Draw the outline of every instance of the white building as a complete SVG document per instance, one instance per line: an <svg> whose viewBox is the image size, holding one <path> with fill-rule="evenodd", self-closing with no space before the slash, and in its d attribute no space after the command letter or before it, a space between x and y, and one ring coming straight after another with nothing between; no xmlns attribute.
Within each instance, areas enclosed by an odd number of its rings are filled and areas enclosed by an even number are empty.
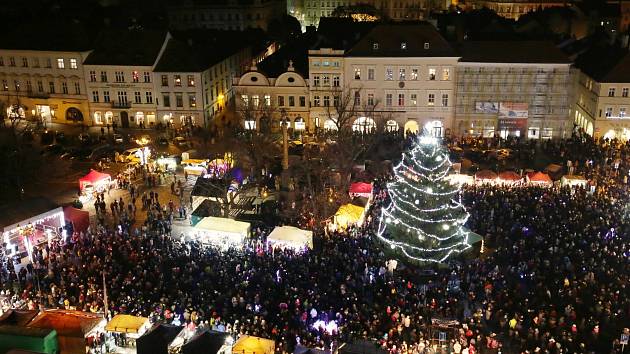
<svg viewBox="0 0 630 354"><path fill-rule="evenodd" d="M177 126L193 125L207 126L212 122L222 118L226 106L233 96L232 89L232 78L238 76L244 71L246 63L251 62L251 50L249 46L236 43L231 45L225 43L215 48L204 43L195 44L192 39L185 42L181 40L170 39L165 50L154 69L155 92L158 93L157 109L159 118L162 123Z"/></svg>
<svg viewBox="0 0 630 354"><path fill-rule="evenodd" d="M283 119L289 124L288 128L296 132L314 130L314 124L309 119L308 82L301 74L295 71L291 61L285 71L276 77L268 77L255 66L240 77L234 79L236 99L236 112L241 117L243 126L247 129L255 129L259 130L266 126L274 130L278 130Z"/></svg>
<svg viewBox="0 0 630 354"><path fill-rule="evenodd" d="M312 109L311 113L312 119L326 129L334 127L334 114L330 114L330 106L337 106L335 100L341 91L342 95L353 95L353 100L349 103L357 108L353 125L354 130L375 129L377 124L384 124L387 129L416 132L425 128L438 137L446 134L452 125L453 113L455 70L458 58L455 52L433 26L427 23L378 25L342 55L342 51L323 48L316 51L309 51L309 65Z"/></svg>
<svg viewBox="0 0 630 354"><path fill-rule="evenodd" d="M95 47L84 62L84 72L90 108L90 114L95 125L113 125L124 128L131 127L152 127L159 123L157 119L157 98L154 88L154 78L153 69L165 48L171 34L159 31L139 30L120 31L107 31L102 34Z"/></svg>
<svg viewBox="0 0 630 354"><path fill-rule="evenodd" d="M594 48L579 57L576 62L576 91L571 118L574 124L588 134L598 138L619 139L623 141L630 139L630 85L630 55L613 49L603 50L599 48Z"/></svg>
<svg viewBox="0 0 630 354"><path fill-rule="evenodd" d="M571 62L563 53L550 42L524 41L515 42L499 41L485 41L483 42L464 42L460 49L462 57L457 65L456 86L456 111L455 134L460 135L469 135L491 137L498 135L505 138L510 135L535 139L561 138L570 136L572 127L569 117L573 85L570 69Z"/></svg>
<svg viewBox="0 0 630 354"><path fill-rule="evenodd" d="M85 83L83 75L83 61L89 53L89 42L76 34L71 26L67 28L53 28L48 32L28 33L33 29L21 28L12 33L4 33L0 42L0 100L4 103L7 116L18 114L27 119L40 120L44 123L57 123L90 124ZM25 41L24 38L30 38L34 40ZM58 36L64 36L62 41Z"/></svg>

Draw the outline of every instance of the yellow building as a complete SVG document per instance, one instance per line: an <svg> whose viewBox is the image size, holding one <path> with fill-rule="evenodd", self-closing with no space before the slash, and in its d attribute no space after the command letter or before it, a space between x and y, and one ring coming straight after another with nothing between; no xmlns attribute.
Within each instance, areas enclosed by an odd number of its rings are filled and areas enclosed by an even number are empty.
<svg viewBox="0 0 630 354"><path fill-rule="evenodd" d="M40 120L44 124L53 123L90 124L87 98L82 62L89 53L89 42L81 36L82 30L68 26L58 26L42 30L34 25L16 28L14 32L4 34L0 40L0 99L6 112L2 112L5 116L18 115L26 119Z"/></svg>
<svg viewBox="0 0 630 354"><path fill-rule="evenodd" d="M568 1L554 0L539 0L535 1L531 0L476 0L472 2L475 9L480 9L485 7L494 11L500 16L511 19L518 20L520 16L539 9L544 9L552 7L562 7L567 5Z"/></svg>
<svg viewBox="0 0 630 354"><path fill-rule="evenodd" d="M616 138L626 141L630 138L630 117L627 113L630 109L630 54L610 48L593 48L576 59L576 72L577 78L575 100L572 112L572 119L577 128L581 128L584 132L595 137Z"/></svg>

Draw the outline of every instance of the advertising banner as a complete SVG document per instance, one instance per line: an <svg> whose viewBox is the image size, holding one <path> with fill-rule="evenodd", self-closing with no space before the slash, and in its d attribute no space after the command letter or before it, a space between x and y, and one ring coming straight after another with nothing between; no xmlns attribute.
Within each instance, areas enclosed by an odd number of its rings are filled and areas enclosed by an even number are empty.
<svg viewBox="0 0 630 354"><path fill-rule="evenodd" d="M528 103L501 102L499 106L498 123L498 130L510 132L510 134L516 131L520 131L520 135L524 136L527 130L528 107Z"/></svg>
<svg viewBox="0 0 630 354"><path fill-rule="evenodd" d="M499 106L499 118L502 119L528 119L528 103L503 102L501 102Z"/></svg>
<svg viewBox="0 0 630 354"><path fill-rule="evenodd" d="M499 103L497 102L475 102L475 109L476 113L491 114L498 114L499 112Z"/></svg>

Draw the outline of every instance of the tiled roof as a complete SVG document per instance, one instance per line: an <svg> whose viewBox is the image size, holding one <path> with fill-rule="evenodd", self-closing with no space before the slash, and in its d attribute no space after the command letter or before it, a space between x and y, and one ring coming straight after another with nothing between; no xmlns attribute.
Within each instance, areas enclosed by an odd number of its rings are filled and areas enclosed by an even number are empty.
<svg viewBox="0 0 630 354"><path fill-rule="evenodd" d="M529 63L540 64L544 63L563 64L567 64L571 63L568 57L558 48L552 42L546 41L467 41L456 45L461 57L460 62L467 62L498 63Z"/></svg>
<svg viewBox="0 0 630 354"><path fill-rule="evenodd" d="M575 64L580 70L598 82L603 83L630 83L630 55L627 50L605 46L593 46L587 51L577 57Z"/></svg>
<svg viewBox="0 0 630 354"><path fill-rule="evenodd" d="M84 64L89 65L117 65L140 66L152 66L155 62L167 36L167 31L145 30L103 30L99 36L95 45L95 48L86 59Z"/></svg>
<svg viewBox="0 0 630 354"><path fill-rule="evenodd" d="M347 52L347 56L356 57L457 57L456 53L450 45L440 34L432 24L425 22L404 22L392 24L380 24L375 27Z"/></svg>

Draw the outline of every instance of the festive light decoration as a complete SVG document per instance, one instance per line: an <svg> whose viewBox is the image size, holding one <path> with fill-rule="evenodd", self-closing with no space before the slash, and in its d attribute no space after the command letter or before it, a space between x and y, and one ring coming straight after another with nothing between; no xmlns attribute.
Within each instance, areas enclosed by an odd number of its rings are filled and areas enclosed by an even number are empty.
<svg viewBox="0 0 630 354"><path fill-rule="evenodd" d="M415 145L410 151L403 153L401 162L394 169L395 179L387 185L391 203L382 209L377 236L389 252L416 262L444 262L451 256L470 248L468 241L468 233L463 227L469 216L461 201L459 186L450 184L446 178L452 165L448 156L448 152L437 138L425 134L419 138Z"/></svg>

